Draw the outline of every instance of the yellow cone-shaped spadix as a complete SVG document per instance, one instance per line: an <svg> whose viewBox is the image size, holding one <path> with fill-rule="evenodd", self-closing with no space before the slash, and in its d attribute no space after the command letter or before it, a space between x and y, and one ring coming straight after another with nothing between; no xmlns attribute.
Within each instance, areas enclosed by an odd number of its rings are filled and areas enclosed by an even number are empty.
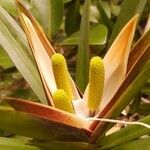
<svg viewBox="0 0 150 150"><path fill-rule="evenodd" d="M53 98L54 106L59 109L65 111L72 113L74 113L74 111L72 103L69 97L66 92L62 89L58 89L55 93L54 91Z"/></svg>
<svg viewBox="0 0 150 150"><path fill-rule="evenodd" d="M104 82L104 69L103 60L99 57L93 57L90 62L89 78L89 82L88 99L88 108L90 112L92 112L96 111L96 110L99 106L103 92Z"/></svg>
<svg viewBox="0 0 150 150"><path fill-rule="evenodd" d="M63 89L68 95L70 100L73 99L73 95L71 87L70 79L69 78L69 73L67 67L66 61L63 55L58 53L55 54L51 57L53 70L57 86L58 89Z"/></svg>

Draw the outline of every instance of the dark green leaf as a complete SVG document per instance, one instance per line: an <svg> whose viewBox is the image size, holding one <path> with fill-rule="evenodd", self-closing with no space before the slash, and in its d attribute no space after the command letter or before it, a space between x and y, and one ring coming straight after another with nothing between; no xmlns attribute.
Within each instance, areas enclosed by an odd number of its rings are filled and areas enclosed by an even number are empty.
<svg viewBox="0 0 150 150"><path fill-rule="evenodd" d="M33 6L33 12L41 24L45 31L45 32L49 38L53 38L51 37L54 36L59 29L62 22L63 16L63 0L41 0L43 1L36 0L32 0L31 2ZM40 14L39 15L38 17L36 13Z"/></svg>
<svg viewBox="0 0 150 150"><path fill-rule="evenodd" d="M121 6L121 10L118 17L115 25L110 39L109 46L110 48L110 46L118 34L125 25L134 15L138 13L141 14L144 8L147 1L148 0L131 0L133 1L129 0L124 0Z"/></svg>
<svg viewBox="0 0 150 150"><path fill-rule="evenodd" d="M15 139L9 138L0 137L0 149L3 150L40 150L40 148L33 146L28 145L25 143L19 141Z"/></svg>
<svg viewBox="0 0 150 150"><path fill-rule="evenodd" d="M69 4L69 8L68 11L66 15L65 26L65 30L68 36L70 35L79 29L81 16L80 16L79 12L80 6L80 0L75 0L77 1L73 1Z"/></svg>
<svg viewBox="0 0 150 150"><path fill-rule="evenodd" d="M139 107L138 112L143 115L149 115L150 113L150 103L143 103L145 104L141 104Z"/></svg>
<svg viewBox="0 0 150 150"><path fill-rule="evenodd" d="M100 12L101 18L101 22L105 24L110 31L112 31L114 24L109 18L105 12L104 10L102 1L98 1L97 4L97 6Z"/></svg>

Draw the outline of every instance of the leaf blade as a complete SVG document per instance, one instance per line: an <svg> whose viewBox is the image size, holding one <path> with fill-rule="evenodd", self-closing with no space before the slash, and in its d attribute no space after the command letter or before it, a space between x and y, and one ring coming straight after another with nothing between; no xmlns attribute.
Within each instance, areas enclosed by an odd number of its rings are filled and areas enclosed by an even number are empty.
<svg viewBox="0 0 150 150"><path fill-rule="evenodd" d="M35 146L33 146L27 145L27 144L11 138L8 138L0 137L0 145L1 149L6 150L39 150L41 149Z"/></svg>
<svg viewBox="0 0 150 150"><path fill-rule="evenodd" d="M31 1L34 8L36 8L36 11L38 11L39 15L39 20L44 29L45 33L47 33L47 35L51 40L52 38L56 33L59 29L62 22L63 16L63 0L45 0L41 1L37 0L33 0ZM34 12L36 13L38 12Z"/></svg>
<svg viewBox="0 0 150 150"><path fill-rule="evenodd" d="M105 149L110 148L129 141L133 140L142 136L150 133L150 129L146 128L136 125L131 125L129 126L124 128L112 134L105 137L102 140L102 141L98 144L102 146L102 149ZM139 120L139 122L141 122L145 123L150 124L150 116L146 116L148 117L145 117Z"/></svg>
<svg viewBox="0 0 150 150"><path fill-rule="evenodd" d="M89 18L90 6L91 0L86 0L84 4L83 16L82 16L80 28L81 35L80 36L80 42L78 46L77 60L76 69L76 82L79 88L82 92L84 91L87 85L88 80L88 76L89 60Z"/></svg>
<svg viewBox="0 0 150 150"><path fill-rule="evenodd" d="M30 59L26 54L19 44L17 42L13 36L10 33L5 25L1 22L0 27L1 25L0 32L0 43L3 47L7 53L14 63L18 69L22 74L24 77L28 82L35 92L40 98L43 102L44 103L46 103L44 94L41 89L42 89L42 86L39 78L38 73L33 63Z"/></svg>
<svg viewBox="0 0 150 150"><path fill-rule="evenodd" d="M149 149L150 147L149 142L150 138L145 138L147 139L140 139L133 141L125 143L121 145L116 146L118 147L112 148L112 150L129 149L127 150L138 149L138 150Z"/></svg>
<svg viewBox="0 0 150 150"><path fill-rule="evenodd" d="M89 35L89 44L92 45L104 45L106 42L107 38L107 34L108 32L106 27L102 24L98 24L94 26L91 26L89 33L90 37ZM64 45L78 45L80 40L79 41L80 31L78 31L76 32L69 37L63 41L64 42L60 44ZM97 34L98 33L100 34Z"/></svg>
<svg viewBox="0 0 150 150"><path fill-rule="evenodd" d="M115 25L111 36L110 39L109 46L107 47L111 47L110 46L116 37L123 27L134 15L138 13L139 14L141 14L147 1L148 0L142 0L144 1L138 0L131 0L133 1L128 0L124 0L121 6L121 10L118 17Z"/></svg>

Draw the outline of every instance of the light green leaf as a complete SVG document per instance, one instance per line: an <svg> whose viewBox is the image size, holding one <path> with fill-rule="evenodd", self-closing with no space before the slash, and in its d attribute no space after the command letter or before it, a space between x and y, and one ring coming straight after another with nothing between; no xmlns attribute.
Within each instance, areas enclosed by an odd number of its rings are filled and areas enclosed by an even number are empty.
<svg viewBox="0 0 150 150"><path fill-rule="evenodd" d="M2 7L0 7L0 17L2 18L0 22L0 44L4 49L7 53L15 65L32 88L38 96L43 103L47 103L46 100L44 93L44 92L38 72L36 68L36 66L32 59L31 53L32 52L24 48L29 46L26 46L24 38L22 32L23 32L19 26L17 25L16 27L16 22L10 17ZM4 19L4 14L7 14L4 22L2 22ZM8 28L11 26L12 23L12 28ZM18 41L17 39L19 39L19 43ZM6 17L9 16L9 18Z"/></svg>
<svg viewBox="0 0 150 150"><path fill-rule="evenodd" d="M7 11L8 12L12 15L17 16L17 10L15 5L15 1L13 0L1 0L0 3L0 5L6 9Z"/></svg>
<svg viewBox="0 0 150 150"><path fill-rule="evenodd" d="M79 88L82 92L84 91L87 85L88 81L89 64L89 29L90 25L89 22L89 18L90 10L91 0L86 0L84 4L83 13L81 21L80 29L80 33L79 42L80 40L78 47L77 59L76 70L76 82Z"/></svg>
<svg viewBox="0 0 150 150"><path fill-rule="evenodd" d="M0 49L0 66L4 67L5 68L12 67L13 65L12 61L10 59L5 51L1 48Z"/></svg>
<svg viewBox="0 0 150 150"><path fill-rule="evenodd" d="M92 45L104 45L106 43L107 37L107 33L108 33L107 29L104 25L100 24L96 24L98 25L95 25L90 28L89 35L89 44ZM80 31L79 31L73 34L69 37L63 41L62 45L78 45L80 40L79 41Z"/></svg>
<svg viewBox="0 0 150 150"><path fill-rule="evenodd" d="M106 1L102 1L100 0L99 3L102 7L104 11L108 18L111 18L111 12L109 4L110 3Z"/></svg>
<svg viewBox="0 0 150 150"><path fill-rule="evenodd" d="M28 58L29 56L31 60L32 60L33 62L32 57L31 51L28 45L27 40L23 31L21 28L14 19L10 16L6 10L1 7L0 8L0 19L4 24L12 35L14 36L16 40L19 44L24 50L24 51L28 56L29 54Z"/></svg>
<svg viewBox="0 0 150 150"><path fill-rule="evenodd" d="M63 16L63 0L41 0L43 1L37 0L31 0L31 2L35 11L33 10L34 14L35 14L35 16L37 15L34 13L40 13L39 14L39 15L37 19L38 19L44 29L45 33L47 33L47 36L50 38L52 38L56 33L59 29L62 22Z"/></svg>
<svg viewBox="0 0 150 150"><path fill-rule="evenodd" d="M114 16L118 16L120 11L120 6L115 4L115 3L112 2L110 6L111 7L111 11Z"/></svg>
<svg viewBox="0 0 150 150"><path fill-rule="evenodd" d="M8 138L0 137L0 149L3 150L39 150L41 149L35 146L33 146L27 145L27 144L11 138Z"/></svg>
<svg viewBox="0 0 150 150"><path fill-rule="evenodd" d="M144 139L140 139L133 141L125 143L121 145L115 147L110 150L146 150L150 149L150 143L149 145L150 139L150 138L146 138Z"/></svg>
<svg viewBox="0 0 150 150"><path fill-rule="evenodd" d="M136 14L139 13L137 14L141 14L144 8L147 1L148 0L124 0L121 6L121 10L118 17L115 25L110 39L109 46L110 48L110 46L113 42L115 38L116 38L118 34L126 23Z"/></svg>
<svg viewBox="0 0 150 150"><path fill-rule="evenodd" d="M104 149L107 149L118 145L129 141L133 140L142 136L150 133L150 129L147 128L142 126L136 125L131 125L127 127L125 127L125 128L118 131L105 137L100 141L99 145L103 146L100 148ZM150 115L146 117L138 121L145 123L150 124Z"/></svg>

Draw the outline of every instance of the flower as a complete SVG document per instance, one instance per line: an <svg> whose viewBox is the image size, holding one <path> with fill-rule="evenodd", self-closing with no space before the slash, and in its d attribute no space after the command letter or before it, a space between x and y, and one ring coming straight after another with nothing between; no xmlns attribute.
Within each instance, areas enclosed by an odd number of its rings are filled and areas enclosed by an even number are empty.
<svg viewBox="0 0 150 150"><path fill-rule="evenodd" d="M82 98L81 97L75 84L68 72L65 60L63 56L55 52L42 30L35 19L33 17L24 7L21 3L17 1L19 9L20 18L28 40L32 50L43 85L49 106L37 103L17 100L13 99L6 99L7 102L17 110L27 112L41 117L50 120L55 124L58 125L65 130L72 131L69 135L78 140L78 134L84 139L88 139L94 129L90 127L93 125L94 121L90 121L85 118L89 116L89 110L92 114L97 115L104 109L118 89L125 77L127 72L127 66L128 58L133 37L135 30L138 15L134 16L121 31L116 39L106 54L103 60L98 57L94 57L91 61L89 83ZM64 98L66 102L65 104L66 112L64 108L61 103L59 106L59 100ZM80 132L74 133L77 128ZM93 96L96 101L93 103ZM96 72L91 69L95 68ZM57 105L57 108L53 107ZM71 100L72 103L68 102ZM96 90L94 94L94 89ZM63 110L57 109L59 108Z"/></svg>

